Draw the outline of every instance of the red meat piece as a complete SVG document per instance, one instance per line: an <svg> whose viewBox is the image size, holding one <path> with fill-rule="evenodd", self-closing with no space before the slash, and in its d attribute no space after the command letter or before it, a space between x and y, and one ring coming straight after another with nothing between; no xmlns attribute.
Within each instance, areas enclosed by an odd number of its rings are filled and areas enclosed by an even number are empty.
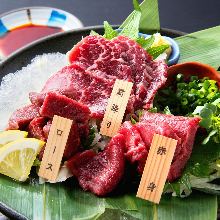
<svg viewBox="0 0 220 220"><path fill-rule="evenodd" d="M168 115L163 114L146 112L142 117L141 119L141 123L144 123L146 127L154 125L156 127L161 127L162 123L166 123L166 126L164 130L167 130L167 124L171 128L173 132L171 132L177 136L178 137L171 136L171 138L175 138L175 139L179 138L179 140L173 161L169 172L168 179L170 181L172 181L181 176L182 171L187 162L190 157L192 150L197 129L199 126L200 118L196 117L188 117ZM145 143L146 143L146 139L149 143L151 141L148 133L142 133L143 139L145 139ZM140 127L140 131L142 131L143 127ZM165 133L165 135L170 136L170 135Z"/></svg>
<svg viewBox="0 0 220 220"><path fill-rule="evenodd" d="M43 102L46 94L51 91L55 91L77 101L86 105L90 108L92 118L97 118L102 119L104 115L105 109L109 98L113 88L114 80L108 80L104 78L98 76L94 76L86 72L80 67L76 65L71 65L64 68L57 73L52 76L46 83L41 93L31 93L29 94L31 102L40 106ZM129 105L133 107L133 103Z"/></svg>
<svg viewBox="0 0 220 220"><path fill-rule="evenodd" d="M21 108L15 111L11 116L9 120L7 130L15 130L17 129L24 130L33 119L40 116L39 113L39 107L38 107L34 105L28 105L26 106Z"/></svg>
<svg viewBox="0 0 220 220"><path fill-rule="evenodd" d="M46 94L51 91L55 91L77 101L82 103L90 108L91 112L91 117L101 119L103 118L108 99L112 91L112 88L116 79L121 79L133 82L134 83L127 107L127 112L129 113L143 106L149 108L158 89L165 83L167 75L167 65L162 61L153 61L151 57L147 54L145 50L139 46L136 42L126 37L121 36L116 38L111 41L99 36L87 36L73 48L69 54L69 59L72 65L64 68L60 71L52 76L46 83L41 93L30 93L30 99L32 103L40 106L43 102Z"/></svg>
<svg viewBox="0 0 220 220"><path fill-rule="evenodd" d="M76 45L73 48L69 53L69 59L70 63L77 64L94 75L98 75L109 79L116 78L134 82L135 86L134 86L132 94L135 94L136 101L135 102L135 107L140 107L144 105L150 106L157 91L166 81L167 75L167 65L162 61L157 62L152 60L151 56L147 54L145 50L137 43L127 37L121 36L117 37L110 41L100 36L88 36Z"/></svg>
<svg viewBox="0 0 220 220"><path fill-rule="evenodd" d="M80 185L84 190L88 190L99 196L103 196L111 192L117 185L123 176L125 163L124 154L124 139L123 135L119 134L112 138L110 142L106 147L103 152L96 154L91 150L88 150L82 153L76 155L71 159L67 162L67 166L78 179Z"/></svg>
<svg viewBox="0 0 220 220"><path fill-rule="evenodd" d="M66 146L64 151L63 158L63 159L67 160L73 156L79 149L80 145L80 139L79 135L78 128L77 124L73 123L70 131ZM44 134L45 135L47 139L48 137L51 125L51 121L50 121L44 126L43 130ZM44 152L45 148L46 147L42 148L40 153L39 155L39 159L42 159Z"/></svg>
<svg viewBox="0 0 220 220"><path fill-rule="evenodd" d="M41 107L40 112L41 115L46 117L53 118L54 115L56 115L68 118L77 121L75 122L83 123L88 122L90 114L90 111L88 107L78 102L58 93L51 92L47 94Z"/></svg>
<svg viewBox="0 0 220 220"><path fill-rule="evenodd" d="M158 134L168 137L172 138L178 141L173 160L174 161L176 160L178 156L181 149L181 140L174 131L167 123L163 122L162 121L159 125L152 123L148 123L140 122L135 125L135 127L139 132L141 137L145 144L147 148L147 154L144 155L140 160L138 164L138 172L141 173L142 173L144 168L149 150L155 133ZM169 180L169 175L168 178Z"/></svg>
<svg viewBox="0 0 220 220"><path fill-rule="evenodd" d="M28 132L28 134L31 138L32 137L39 139L43 141L46 141L47 138L44 133L43 128L47 122L47 118L43 117L36 117L38 118L34 118L30 123L27 130Z"/></svg>
<svg viewBox="0 0 220 220"><path fill-rule="evenodd" d="M125 138L125 144L126 148L125 153L127 159L132 163L139 161L148 154L148 150L140 135L140 134L136 127L131 124L131 123L127 121L123 123L123 124L119 131Z"/></svg>
<svg viewBox="0 0 220 220"><path fill-rule="evenodd" d="M49 134L49 133L51 125L52 125L52 120L49 120L45 126L43 128L44 135L47 139Z"/></svg>

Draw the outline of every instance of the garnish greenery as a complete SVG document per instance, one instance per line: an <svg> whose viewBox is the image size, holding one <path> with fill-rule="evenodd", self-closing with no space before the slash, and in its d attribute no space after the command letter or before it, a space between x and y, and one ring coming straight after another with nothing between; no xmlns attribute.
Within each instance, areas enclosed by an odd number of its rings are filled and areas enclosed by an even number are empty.
<svg viewBox="0 0 220 220"><path fill-rule="evenodd" d="M192 191L193 188L198 190L220 195L220 186L214 182L219 178L220 172L220 168L218 159L220 158L220 148L218 144L211 140L205 144L201 144L200 140L197 139L190 158L181 177L177 181L170 183L166 183L164 190L166 192L173 192L173 195L181 197L185 197L189 195Z"/></svg>
<svg viewBox="0 0 220 220"><path fill-rule="evenodd" d="M155 38L153 34L150 38L145 38L139 34L139 29L142 13L140 6L137 0L133 0L134 10L133 12L119 28L118 30L114 30L110 24L106 21L104 21L104 33L103 37L110 40L118 36L126 36L134 40L144 49L155 59L161 54L165 52L170 46L171 45L166 44L158 46L152 46L155 40ZM95 31L91 31L90 35L98 35Z"/></svg>
<svg viewBox="0 0 220 220"><path fill-rule="evenodd" d="M103 36L104 38L112 40L110 39L112 39L117 36L118 36L118 32L113 29L110 24L106 21L104 21L104 28L105 32Z"/></svg>
<svg viewBox="0 0 220 220"><path fill-rule="evenodd" d="M218 99L211 103L207 103L203 106L198 106L192 114L199 115L202 119L200 123L200 126L206 129L208 133L208 136L204 139L203 143L205 144L209 142L210 139L213 139L215 143L220 143L220 99Z"/></svg>
<svg viewBox="0 0 220 220"><path fill-rule="evenodd" d="M89 130L89 133L88 138L81 141L82 146L86 149L92 148L91 147L91 146L93 142L94 138L95 140L96 131L95 127L91 126Z"/></svg>
<svg viewBox="0 0 220 220"><path fill-rule="evenodd" d="M154 58L152 59L156 59L159 55L164 53L170 46L168 45L159 45L161 46L151 47L146 51Z"/></svg>
<svg viewBox="0 0 220 220"><path fill-rule="evenodd" d="M191 192L192 188L215 194L220 194L220 186L214 182L219 178L220 170L219 162L220 154L220 93L216 81L205 78L199 80L197 76L193 76L188 80L184 80L184 76L179 73L176 77L176 81L170 86L160 91L157 96L154 103L159 112L177 114L175 115L194 116L201 117L200 126L205 129L197 134L192 154L181 177L176 181L172 183L167 183L164 192L173 192L174 195L182 197L188 196Z"/></svg>
<svg viewBox="0 0 220 220"><path fill-rule="evenodd" d="M200 79L196 76L191 77L188 82L184 81L182 73L176 76L176 83L166 88L159 91L157 96L155 100L155 104L158 108L159 105L161 110L168 106L173 114L189 115L193 113L197 106L202 106L208 103L212 103L217 100L220 96L220 92L217 85L216 81L212 80L206 78Z"/></svg>
<svg viewBox="0 0 220 220"><path fill-rule="evenodd" d="M40 167L41 163L41 162L37 157L34 161L33 166L38 167Z"/></svg>

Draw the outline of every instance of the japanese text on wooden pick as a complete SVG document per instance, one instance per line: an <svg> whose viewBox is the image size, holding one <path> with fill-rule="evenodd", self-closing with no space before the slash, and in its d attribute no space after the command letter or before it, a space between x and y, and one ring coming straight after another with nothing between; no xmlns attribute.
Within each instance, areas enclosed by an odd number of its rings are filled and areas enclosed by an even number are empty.
<svg viewBox="0 0 220 220"><path fill-rule="evenodd" d="M137 196L138 197L155 203L159 203L163 190L168 174L177 144L177 140L172 139L161 135L155 134L153 138L151 146L145 166L142 176L140 184L138 189Z"/></svg>
<svg viewBox="0 0 220 220"><path fill-rule="evenodd" d="M51 181L55 181L57 177L59 171L62 158L69 134L72 124L72 120L61 117L55 115L53 118L52 124L50 130L47 142L45 149L39 172L39 176Z"/></svg>
<svg viewBox="0 0 220 220"><path fill-rule="evenodd" d="M116 79L111 95L108 101L108 103L104 117L103 122L102 120L101 126L100 133L107 136L111 137L115 135L118 131L121 125L127 105L131 92L133 84L132 82L129 82L121 80Z"/></svg>

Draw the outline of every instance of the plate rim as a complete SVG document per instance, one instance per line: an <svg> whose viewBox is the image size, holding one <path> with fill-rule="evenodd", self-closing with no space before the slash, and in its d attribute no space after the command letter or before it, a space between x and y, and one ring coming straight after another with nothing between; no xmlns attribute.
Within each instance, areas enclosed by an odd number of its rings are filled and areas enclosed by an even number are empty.
<svg viewBox="0 0 220 220"><path fill-rule="evenodd" d="M74 29L76 30L71 30L53 34L42 38L32 42L17 50L10 55L6 58L1 61L0 62L0 67L4 66L5 65L17 56L25 51L30 49L36 45L41 43L58 37L61 36L67 35L71 33L72 34L76 33L85 32L91 30L96 30L103 29L104 26L102 25L94 25L96 26L91 26L80 28ZM182 36L187 34L187 33L180 31L172 29L166 28L161 28L160 31L170 33L176 36ZM112 24L113 28L118 28L119 25L113 25Z"/></svg>

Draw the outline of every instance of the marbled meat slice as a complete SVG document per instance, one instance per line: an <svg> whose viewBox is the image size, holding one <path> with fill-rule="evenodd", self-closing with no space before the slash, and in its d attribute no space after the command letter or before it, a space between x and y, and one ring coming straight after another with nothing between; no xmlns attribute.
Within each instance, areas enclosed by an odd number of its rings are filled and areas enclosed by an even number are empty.
<svg viewBox="0 0 220 220"><path fill-rule="evenodd" d="M124 155L124 139L123 135L119 134L114 136L104 150L104 151L97 154L90 150L85 151L82 153L77 154L67 162L67 166L78 179L80 185L84 190L88 190L99 196L103 196L111 192L117 185L120 181L124 173L125 160Z"/></svg>
<svg viewBox="0 0 220 220"><path fill-rule="evenodd" d="M73 156L78 150L79 152L80 142L80 138L78 129L78 125L77 124L73 122L68 138L66 146L64 151L63 158L63 159L67 160ZM48 137L51 125L52 124L50 120L43 128L43 131L46 138L47 139ZM42 159L45 148L46 147L42 148L40 153L39 155L39 159ZM57 147L59 147L58 145Z"/></svg>
<svg viewBox="0 0 220 220"><path fill-rule="evenodd" d="M183 169L186 164L186 163L190 157L192 150L196 133L197 129L199 126L200 118L196 117L188 117L178 116L168 115L157 113L155 113L145 112L140 121L142 121L139 123L144 123L146 126L153 125L160 127L162 123L166 123L172 129L174 134L180 139L178 143L176 153L175 151L175 156L172 162L172 165L169 172L168 179L169 181L173 181L181 175ZM144 138L149 139L148 134L144 134L147 136ZM143 133L142 136L144 135Z"/></svg>
<svg viewBox="0 0 220 220"><path fill-rule="evenodd" d="M55 115L68 118L73 120L78 123L87 123L90 117L90 111L88 107L76 101L58 93L52 92L48 92L44 100L43 104L40 109L40 115L46 117L51 118Z"/></svg>
<svg viewBox="0 0 220 220"><path fill-rule="evenodd" d="M11 116L8 123L7 130L15 130L19 129L21 130L25 130L29 123L35 118L40 116L39 111L39 107L36 106L31 104L16 110Z"/></svg>
<svg viewBox="0 0 220 220"><path fill-rule="evenodd" d="M146 108L149 108L158 89L165 84L167 77L167 65L162 61L153 61L151 56L138 44L134 41L124 36L117 37L110 41L100 36L88 36L76 45L73 48L69 53L69 59L70 63L74 63L80 65L81 67L95 75L101 76L109 79L116 78L134 82L135 85L132 91L132 95L135 95L135 99L134 108L136 109L145 105Z"/></svg>
<svg viewBox="0 0 220 220"><path fill-rule="evenodd" d="M46 83L41 93L30 93L30 99L32 103L38 105L42 105L42 104L47 93L53 91L58 92L87 106L90 108L92 118L102 119L103 118L108 99L110 96L114 84L114 80L107 80L107 79L89 74L80 67L76 65L71 65L64 68L52 76Z"/></svg>
<svg viewBox="0 0 220 220"><path fill-rule="evenodd" d="M48 119L44 117L37 117L33 119L28 126L27 131L28 131L28 135L29 137L33 137L39 139L43 141L46 141L47 137L46 138L45 134L43 130L43 128L47 123Z"/></svg>

